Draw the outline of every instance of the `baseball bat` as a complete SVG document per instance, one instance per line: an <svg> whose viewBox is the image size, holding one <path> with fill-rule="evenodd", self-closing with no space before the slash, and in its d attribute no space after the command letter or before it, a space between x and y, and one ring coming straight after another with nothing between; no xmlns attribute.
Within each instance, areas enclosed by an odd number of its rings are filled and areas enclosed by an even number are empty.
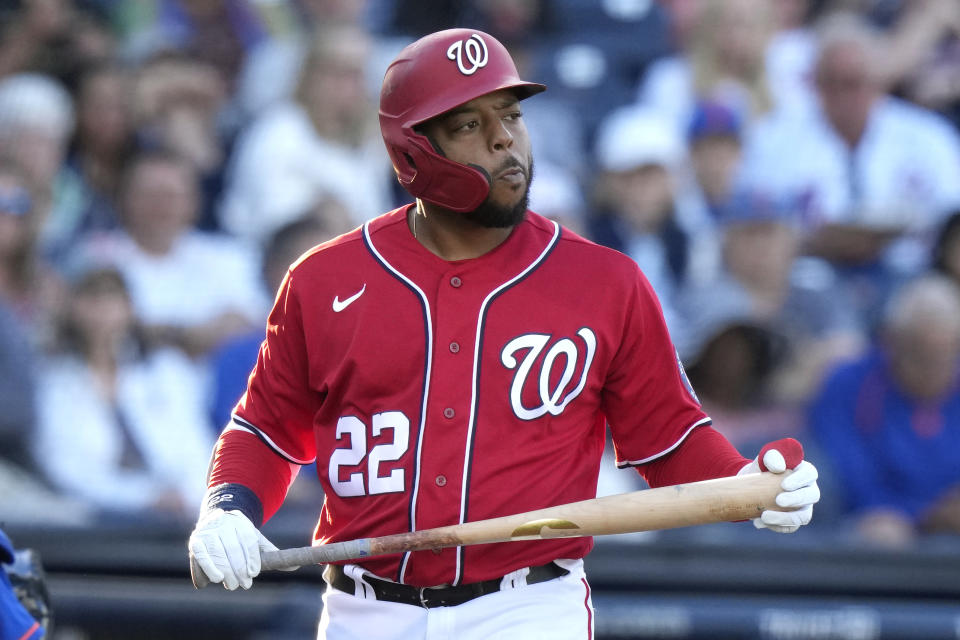
<svg viewBox="0 0 960 640"><path fill-rule="evenodd" d="M261 557L261 570L295 569L303 566L400 553L488 543L617 534L665 529L756 518L765 510L789 511L774 503L783 479L792 472L781 474L765 472L674 485L591 499L512 515L418 531L304 547L264 552ZM191 555L191 574L195 588L207 587L209 580Z"/></svg>

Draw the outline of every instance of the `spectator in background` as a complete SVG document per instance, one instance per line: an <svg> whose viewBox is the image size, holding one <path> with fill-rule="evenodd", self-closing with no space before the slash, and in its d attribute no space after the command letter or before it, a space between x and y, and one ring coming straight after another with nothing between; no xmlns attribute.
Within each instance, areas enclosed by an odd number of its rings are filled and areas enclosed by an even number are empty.
<svg viewBox="0 0 960 640"><path fill-rule="evenodd" d="M76 94L77 126L65 169L62 173L52 216L61 230L58 234L58 246L53 248L54 255L63 255L84 232L116 229L120 224L117 201L120 182L125 163L133 153L135 144L132 121L132 80L127 71L112 63L89 68L81 75Z"/></svg>
<svg viewBox="0 0 960 640"><path fill-rule="evenodd" d="M360 224L380 211L393 208L390 186L395 178L377 130L374 107L367 92L365 72L371 41L366 32L355 25L338 25L319 30L302 70L295 99L275 105L257 119L239 140L229 170L227 187L220 211L222 226L237 236L262 244L278 226L294 219L319 200L332 197L348 207L354 224Z"/></svg>
<svg viewBox="0 0 960 640"><path fill-rule="evenodd" d="M40 348L49 338L50 320L54 305L60 301L61 292L55 280L36 254L33 201L22 173L11 163L0 160L0 408L0 515L6 523L18 522L74 524L85 521L87 513L81 506L56 496L41 478L30 449L31 438L36 431L37 358Z"/></svg>
<svg viewBox="0 0 960 640"><path fill-rule="evenodd" d="M192 356L205 356L225 338L245 331L260 322L267 303L255 272L258 263L254 252L225 236L195 230L193 226L198 210L197 174L192 164L168 153L144 152L132 159L127 169L121 197L122 230L92 235L79 246L70 260L72 265L111 264L122 270L129 287L134 309L144 324L149 342L176 346Z"/></svg>
<svg viewBox="0 0 960 640"><path fill-rule="evenodd" d="M803 422L800 409L817 389L827 368L837 361L855 355L864 347L864 333L850 304L834 292L835 277L828 266L811 258L798 258L801 237L791 202L772 202L744 195L729 202L720 214L723 264L718 278L699 287L687 288L679 309L690 321L693 341L704 342L704 329L697 328L706 319L726 313L740 323L769 329L777 333L776 358L753 356L751 363L770 361L765 366L752 365L753 377L739 376L745 383L736 388L737 376L724 373L736 369L737 358L723 352L736 351L728 346L714 346L707 364L691 362L690 375L717 424L744 433L759 431L745 447L764 438L777 438L796 434ZM793 421L794 433L767 433L787 418ZM700 385L700 374L717 373L709 385ZM677 343L681 352L704 352L704 348L686 348L682 340ZM707 339L720 332L706 325ZM747 335L753 349L761 340ZM724 393L710 392L713 385ZM763 347L774 354L773 347Z"/></svg>
<svg viewBox="0 0 960 640"><path fill-rule="evenodd" d="M27 72L49 75L72 90L79 73L89 65L103 62L113 57L116 49L115 39L102 15L87 9L82 9L72 0L20 0L11 8L9 2L0 3L0 77Z"/></svg>
<svg viewBox="0 0 960 640"><path fill-rule="evenodd" d="M691 119L696 101L700 99L718 101L735 110L746 123L768 112L773 105L766 74L766 53L775 24L771 0L699 0L691 3L673 2L669 5L683 5L679 45L681 49L676 55L662 58L651 63L642 79L637 98L640 104L656 109L671 119L675 130L682 135Z"/></svg>
<svg viewBox="0 0 960 640"><path fill-rule="evenodd" d="M821 27L815 74L821 108L804 115L780 113L755 128L746 148L744 178L749 184L776 197L803 197L807 228L806 250L840 267L847 295L853 296L869 321L873 321L870 310L881 304L896 278L912 274L924 266L929 249L929 236L945 212L960 202L960 137L947 121L933 113L888 96L879 80L881 54L878 36L857 16L842 14L832 16Z"/></svg>
<svg viewBox="0 0 960 640"><path fill-rule="evenodd" d="M139 336L131 300L120 272L107 267L79 273L70 290L54 353L43 363L38 398L39 425L33 441L35 461L55 487L67 495L81 499L100 510L139 518L174 517L185 520L192 517L204 493L203 469L214 444L204 410L202 386L188 360L175 349L149 350Z"/></svg>
<svg viewBox="0 0 960 640"><path fill-rule="evenodd" d="M701 101L696 105L686 133L693 179L692 190L711 220L717 220L723 208L727 206L734 193L742 159L742 121L734 110L719 102Z"/></svg>
<svg viewBox="0 0 960 640"><path fill-rule="evenodd" d="M4 459L24 467L30 467L27 440L35 424L34 400L35 384L34 360L36 356L25 317L21 316L20 306L31 293L32 280L30 215L31 211L31 197L22 179L12 166L0 164L0 406L4 407L0 415L0 450Z"/></svg>
<svg viewBox="0 0 960 640"><path fill-rule="evenodd" d="M692 386L704 408L711 412L714 426L738 447L750 447L766 437L794 437L799 434L802 420L795 409L777 404L774 399L772 378L784 361L786 351L784 337L777 329L754 312L748 294L742 288L726 287L700 291L682 301L685 322L684 332L675 338L678 354L686 369Z"/></svg>
<svg viewBox="0 0 960 640"><path fill-rule="evenodd" d="M66 223L56 218L52 213L56 208L57 191L70 137L74 127L74 112L71 97L61 84L49 76L31 73L24 73L0 79L0 155L13 162L28 181L33 200L33 212L40 235L39 241L42 250L47 251L59 245L70 231Z"/></svg>
<svg viewBox="0 0 960 640"><path fill-rule="evenodd" d="M234 407L246 388L249 374L254 368L264 335L263 328L259 325L249 331L228 339L212 354L211 365L213 376L213 404L212 408L213 424L218 431L229 422ZM317 215L307 215L283 226L272 235L264 251L262 273L266 290L273 294L277 291L291 264L311 248L338 235L331 230L331 222Z"/></svg>
<svg viewBox="0 0 960 640"><path fill-rule="evenodd" d="M6 523L19 522L57 524L87 523L88 512L82 506L55 495L41 478L30 450L30 441L37 427L36 405L38 344L47 338L49 312L59 293L39 261L35 250L32 199L22 175L13 164L0 160L0 408L0 513Z"/></svg>
<svg viewBox="0 0 960 640"><path fill-rule="evenodd" d="M678 180L686 160L683 142L660 114L648 108L625 107L614 111L603 120L598 133L595 152L599 173L597 177L593 211L588 222L588 235L597 242L625 253L637 262L657 293L669 328L675 334L681 330L675 307L675 296L694 277L695 243L702 237L705 221L692 217L691 212L678 209Z"/></svg>
<svg viewBox="0 0 960 640"><path fill-rule="evenodd" d="M887 545L908 545L918 533L942 529L960 535L960 466L955 455L960 445L960 294L955 283L941 276L927 276L908 283L892 297L883 320L882 340L870 353L852 362L838 366L827 379L809 411L810 427L820 444L844 494L846 511L860 537Z"/></svg>
<svg viewBox="0 0 960 640"><path fill-rule="evenodd" d="M62 293L61 281L52 267L41 256L37 248L37 218L36 203L25 175L16 164L5 160L0 156L0 246L0 301L10 317L10 323L6 328L11 339L25 338L20 345L20 350L46 345L51 337L52 319ZM18 381L11 378L8 383L16 386ZM29 378L28 368L23 377ZM19 357L27 357L25 352Z"/></svg>
<svg viewBox="0 0 960 640"><path fill-rule="evenodd" d="M723 225L723 262L727 275L750 296L752 312L784 333L791 356L777 376L775 394L778 402L792 404L805 402L816 389L825 370L831 363L856 355L864 346L865 330L849 301L835 295L836 278L831 268L819 260L800 256L801 238L794 203L746 199L733 201L721 217Z"/></svg>
<svg viewBox="0 0 960 640"><path fill-rule="evenodd" d="M175 153L191 163L199 176L202 196L197 226L206 230L220 229L214 208L222 189L224 164L227 156L227 134L220 126L220 119L229 98L228 90L217 71L211 64L189 58L186 54L168 53L155 56L138 68L133 105L136 132L141 146L150 149L162 149Z"/></svg>

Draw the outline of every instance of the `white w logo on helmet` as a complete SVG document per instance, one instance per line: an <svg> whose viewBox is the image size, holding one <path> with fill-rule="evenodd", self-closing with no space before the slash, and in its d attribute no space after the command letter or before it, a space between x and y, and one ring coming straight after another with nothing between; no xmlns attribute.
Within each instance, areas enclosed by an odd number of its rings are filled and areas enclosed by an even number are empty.
<svg viewBox="0 0 960 640"><path fill-rule="evenodd" d="M477 34L473 34L466 40L461 40L451 44L447 51L447 58L456 61L459 71L465 75L472 75L479 69L487 65L488 55L487 47L483 39ZM464 55L471 66L469 67L465 66L463 59Z"/></svg>

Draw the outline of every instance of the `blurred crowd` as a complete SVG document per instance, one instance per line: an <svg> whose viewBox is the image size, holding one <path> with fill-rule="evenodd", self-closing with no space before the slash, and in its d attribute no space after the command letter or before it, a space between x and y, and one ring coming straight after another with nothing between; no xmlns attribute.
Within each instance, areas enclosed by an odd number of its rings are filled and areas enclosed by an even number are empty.
<svg viewBox="0 0 960 640"><path fill-rule="evenodd" d="M0 523L85 524L102 517L191 522L197 513L209 454L256 360L267 312L288 265L306 250L409 200L396 182L379 134L376 110L381 77L391 57L416 37L450 26L472 26L497 36L512 52L524 77L548 84L548 92L523 104L537 164L530 208L635 259L654 286L691 382L716 426L748 456L771 438L798 437L824 476L825 505L814 521L882 544L907 545L928 534L960 535L960 229L960 2L944 0L0 0ZM315 513L317 496L307 489L301 503Z"/></svg>

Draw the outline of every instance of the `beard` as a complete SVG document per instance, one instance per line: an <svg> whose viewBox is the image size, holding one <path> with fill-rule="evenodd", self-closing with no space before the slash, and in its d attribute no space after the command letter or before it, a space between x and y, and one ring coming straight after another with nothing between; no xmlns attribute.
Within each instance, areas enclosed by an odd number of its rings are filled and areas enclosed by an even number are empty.
<svg viewBox="0 0 960 640"><path fill-rule="evenodd" d="M528 163L528 167L525 171L526 177L526 182L523 195L517 203L511 206L497 204L491 200L491 194L474 210L460 214L466 219L480 226L487 228L508 228L518 224L524 220L529 202L529 195L534 173L534 166L532 156ZM524 168L517 161L513 160L498 168L498 172L514 167Z"/></svg>

